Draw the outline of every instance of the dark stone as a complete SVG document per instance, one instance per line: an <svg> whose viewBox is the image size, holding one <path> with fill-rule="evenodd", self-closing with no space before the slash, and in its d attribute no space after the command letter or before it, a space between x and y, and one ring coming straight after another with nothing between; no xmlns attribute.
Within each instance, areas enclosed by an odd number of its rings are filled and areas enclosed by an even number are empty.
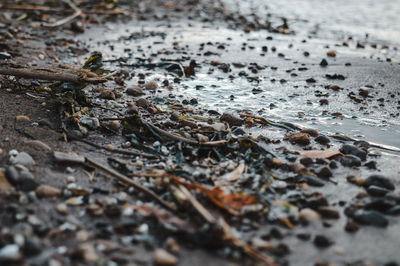
<svg viewBox="0 0 400 266"><path fill-rule="evenodd" d="M23 246L23 251L24 255L28 257L36 255L40 253L41 251L41 249L36 243L29 239L25 239L24 248Z"/></svg>
<svg viewBox="0 0 400 266"><path fill-rule="evenodd" d="M371 161L370 161L364 164L364 166L368 168L368 169L375 170L377 169L377 162L373 160Z"/></svg>
<svg viewBox="0 0 400 266"><path fill-rule="evenodd" d="M344 144L339 150L344 154L350 154L358 157L363 161L365 161L367 156L367 152L353 145L348 144Z"/></svg>
<svg viewBox="0 0 400 266"><path fill-rule="evenodd" d="M394 184L386 177L382 175L371 175L364 181L363 186L366 188L373 185L391 190L394 190L395 188Z"/></svg>
<svg viewBox="0 0 400 266"><path fill-rule="evenodd" d="M319 135L319 136L315 138L315 141L323 145L326 145L330 143L330 139L327 136L323 135Z"/></svg>
<svg viewBox="0 0 400 266"><path fill-rule="evenodd" d="M369 143L365 141L359 140L360 141L355 141L353 144L358 147L363 149L367 149L371 146L370 145Z"/></svg>
<svg viewBox="0 0 400 266"><path fill-rule="evenodd" d="M318 177L327 179L332 176L332 172L329 168L329 167L324 166L318 169L317 170L317 175Z"/></svg>
<svg viewBox="0 0 400 266"><path fill-rule="evenodd" d="M336 209L332 207L327 206L323 206L318 208L317 211L323 218L332 219L338 219L340 216L339 211Z"/></svg>
<svg viewBox="0 0 400 266"><path fill-rule="evenodd" d="M19 174L15 167L13 166L11 166L7 168L5 172L5 175L7 179L12 185L16 186L20 182L19 178Z"/></svg>
<svg viewBox="0 0 400 266"><path fill-rule="evenodd" d="M385 212L391 208L395 206L396 206L396 202L392 201L393 200L384 199L380 198L382 199L377 199L372 201L368 203L364 206L364 209L369 210L374 210L382 212Z"/></svg>
<svg viewBox="0 0 400 266"><path fill-rule="evenodd" d="M322 59L320 63L321 68L322 67L324 67L328 66L328 63L326 59Z"/></svg>
<svg viewBox="0 0 400 266"><path fill-rule="evenodd" d="M369 195L377 197L381 197L386 195L386 194L390 191L384 188L378 187L380 186L371 185L366 189Z"/></svg>
<svg viewBox="0 0 400 266"><path fill-rule="evenodd" d="M306 241L310 240L311 236L311 234L309 233L299 233L298 235L297 233L297 238L302 239L300 240Z"/></svg>
<svg viewBox="0 0 400 266"><path fill-rule="evenodd" d="M316 235L316 237L314 239L314 243L317 247L322 248L326 248L333 244L333 242L327 237L323 235Z"/></svg>
<svg viewBox="0 0 400 266"><path fill-rule="evenodd" d="M329 166L331 169L335 169L338 168L337 162L333 160L331 162L330 160Z"/></svg>
<svg viewBox="0 0 400 266"><path fill-rule="evenodd" d="M379 212L375 211L371 210L373 211L359 211L355 213L353 218L356 222L364 225L368 225L380 227L385 227L387 226L389 222L387 218Z"/></svg>
<svg viewBox="0 0 400 266"><path fill-rule="evenodd" d="M347 156L343 156L340 158L340 162L343 166L348 167L356 167L361 166L361 160L357 157L353 155L345 155Z"/></svg>
<svg viewBox="0 0 400 266"><path fill-rule="evenodd" d="M386 211L386 214L393 215L400 215L400 206L396 206L394 207L393 207Z"/></svg>
<svg viewBox="0 0 400 266"><path fill-rule="evenodd" d="M355 232L359 230L359 225L353 221L348 221L345 226L345 230L348 232Z"/></svg>
<svg viewBox="0 0 400 266"><path fill-rule="evenodd" d="M20 183L18 187L21 190L25 192L35 190L39 185L39 183L34 180L32 174L28 172L24 171L19 174L19 181Z"/></svg>
<svg viewBox="0 0 400 266"><path fill-rule="evenodd" d="M239 136L246 134L246 132L240 127L238 127L234 126L233 128L232 126L231 132L236 135Z"/></svg>
<svg viewBox="0 0 400 266"><path fill-rule="evenodd" d="M297 176L296 178L296 182L298 183L302 183L304 182L311 186L320 187L324 186L325 183L317 178L310 176Z"/></svg>
<svg viewBox="0 0 400 266"><path fill-rule="evenodd" d="M221 123L222 122L226 122L231 126L240 126L245 122L242 119L233 115L228 113L224 113L220 118Z"/></svg>

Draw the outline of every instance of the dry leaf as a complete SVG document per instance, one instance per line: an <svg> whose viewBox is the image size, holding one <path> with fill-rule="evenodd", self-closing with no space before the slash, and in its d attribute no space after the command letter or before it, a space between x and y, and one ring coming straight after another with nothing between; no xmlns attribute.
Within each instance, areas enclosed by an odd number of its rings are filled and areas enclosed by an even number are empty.
<svg viewBox="0 0 400 266"><path fill-rule="evenodd" d="M225 186L230 185L238 180L243 172L244 172L245 166L245 164L244 163L240 163L238 167L231 172L224 175L218 178L214 183L217 186Z"/></svg>
<svg viewBox="0 0 400 266"><path fill-rule="evenodd" d="M336 156L341 156L343 155L340 151L336 150L298 150L294 152L296 152L305 157L311 158L314 159L330 159Z"/></svg>

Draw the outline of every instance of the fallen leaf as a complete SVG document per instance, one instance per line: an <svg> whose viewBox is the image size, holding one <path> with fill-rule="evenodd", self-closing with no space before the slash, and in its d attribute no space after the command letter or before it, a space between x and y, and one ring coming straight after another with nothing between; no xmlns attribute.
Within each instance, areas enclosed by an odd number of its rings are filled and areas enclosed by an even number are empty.
<svg viewBox="0 0 400 266"><path fill-rule="evenodd" d="M336 150L297 150L294 152L296 152L305 157L311 158L314 159L330 159L336 156L341 156L343 155L340 151Z"/></svg>
<svg viewBox="0 0 400 266"><path fill-rule="evenodd" d="M214 182L215 185L218 186L225 186L230 185L238 180L243 172L245 168L245 164L244 163L240 163L238 167L231 172L228 173L220 177L216 180Z"/></svg>

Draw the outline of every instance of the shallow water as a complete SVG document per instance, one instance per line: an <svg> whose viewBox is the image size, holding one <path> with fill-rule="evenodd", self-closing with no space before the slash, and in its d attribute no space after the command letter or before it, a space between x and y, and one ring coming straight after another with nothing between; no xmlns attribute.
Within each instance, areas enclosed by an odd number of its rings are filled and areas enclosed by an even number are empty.
<svg viewBox="0 0 400 266"><path fill-rule="evenodd" d="M200 106L221 111L249 111L276 120L282 120L317 129L326 133L341 133L357 139L363 139L388 146L400 148L400 123L398 105L400 82L399 51L392 47L400 42L400 19L395 11L400 10L400 1L343 1L285 0L283 1L240 1L240 10L245 14L253 11L261 16L273 13L272 20L278 20L279 16L289 17L289 23L296 34L287 36L262 31L245 34L240 30L229 29L222 23L201 24L191 21L178 21L170 23L169 31L162 38L157 25L149 22L135 22L123 25L112 25L107 29L93 31L82 38L94 49L101 49L107 59L126 58L126 64L137 63L149 58L159 51L171 51L171 54L162 53L152 59L154 63L164 60L181 61L184 66L193 58L200 66L194 79L182 79L181 84L175 84L173 93L178 95L177 100L197 98ZM360 104L353 104L347 97L349 91L357 92L358 88L366 85L372 85L377 92L377 97L385 97L384 106L373 100L366 105L366 109L360 111ZM174 77L161 69L148 70L140 68L133 71L149 74L146 80L154 79L161 81L166 78L172 81ZM226 63L242 63L247 66L243 68L231 67L231 72L226 73L210 65L211 60ZM318 65L321 59L326 57L326 52L333 49L338 53L337 59L329 59L329 67L323 69ZM325 74L340 73L347 77L345 81L337 80L331 81L326 79ZM266 68L253 75L247 68L252 62ZM324 85L337 84L346 89L339 92L326 91ZM329 93L329 105L320 106L318 93L323 95ZM258 76L258 82L252 81L238 75L243 69L251 76ZM329 113L339 112L345 115L344 119L333 118ZM356 49L356 44L359 40L366 44L366 49ZM269 46L269 51L262 56L261 46ZM305 80L312 77L318 82L310 85ZM199 45L210 41L213 45L206 45L202 51ZM380 45L378 49L371 48L370 44L376 42ZM351 47L337 46L346 40ZM385 100L389 93L394 93L396 97ZM101 31L102 41L94 44L99 35ZM216 55L204 56L205 51L216 53ZM352 62L352 67L343 67L346 62ZM302 56L304 51L311 52L309 57ZM276 53L271 52L272 45L278 49ZM392 58L392 63L384 62L387 57ZM220 44L226 46L223 50L216 48ZM266 36L272 36L273 40L266 41ZM277 57L278 52L283 53L285 57ZM129 84L136 84L138 80L134 79ZM381 48L385 44L390 44L389 48ZM209 73L210 68L214 69L213 73ZM234 9L235 5L226 5ZM308 68L300 72L299 68ZM230 74L235 78L227 78ZM348 36L354 36L349 41ZM179 43L173 47L173 42ZM255 95L254 89L259 90ZM294 72L298 76L291 76ZM383 88L380 83L386 84ZM365 38L367 32L369 37Z"/></svg>

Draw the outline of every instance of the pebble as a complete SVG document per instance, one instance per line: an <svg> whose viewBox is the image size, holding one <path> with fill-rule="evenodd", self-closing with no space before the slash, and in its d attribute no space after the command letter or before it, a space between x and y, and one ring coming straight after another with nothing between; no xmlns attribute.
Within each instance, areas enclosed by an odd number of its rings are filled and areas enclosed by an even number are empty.
<svg viewBox="0 0 400 266"><path fill-rule="evenodd" d="M311 186L320 187L324 186L325 184L324 182L314 177L310 176L297 176L296 178L296 182L299 183L305 182L306 183Z"/></svg>
<svg viewBox="0 0 400 266"><path fill-rule="evenodd" d="M325 166L321 166L323 167L318 168L316 172L318 177L327 179L328 178L333 176L332 172L329 167Z"/></svg>
<svg viewBox="0 0 400 266"><path fill-rule="evenodd" d="M374 210L378 211L383 212L383 213L392 208L395 206L396 206L396 202L393 200L388 199L384 198L378 198L380 199L375 199L370 202L366 204L365 203L364 209L369 210Z"/></svg>
<svg viewBox="0 0 400 266"><path fill-rule="evenodd" d="M378 187L380 186L371 185L366 189L369 195L377 197L381 197L386 195L386 194L390 191L384 188Z"/></svg>
<svg viewBox="0 0 400 266"><path fill-rule="evenodd" d="M228 113L223 113L220 117L220 121L228 123L231 127L234 126L241 126L244 122L241 118L237 117L232 114Z"/></svg>
<svg viewBox="0 0 400 266"><path fill-rule="evenodd" d="M26 192L35 190L39 185L33 178L33 176L30 172L24 171L23 171L19 173L19 189Z"/></svg>
<svg viewBox="0 0 400 266"><path fill-rule="evenodd" d="M178 263L178 259L176 257L165 250L163 249L156 249L153 256L154 262L157 265L175 265Z"/></svg>
<svg viewBox="0 0 400 266"><path fill-rule="evenodd" d="M348 232L355 232L359 230L359 225L353 221L348 221L345 226L345 230Z"/></svg>
<svg viewBox="0 0 400 266"><path fill-rule="evenodd" d="M394 207L393 207L386 211L386 214L393 215L400 215L400 206L396 206Z"/></svg>
<svg viewBox="0 0 400 266"><path fill-rule="evenodd" d="M20 115L15 117L15 121L18 123L30 123L31 121L29 117L24 115Z"/></svg>
<svg viewBox="0 0 400 266"><path fill-rule="evenodd" d="M299 213L299 218L306 221L311 222L320 219L320 215L315 211L309 208L303 208Z"/></svg>
<svg viewBox="0 0 400 266"><path fill-rule="evenodd" d="M81 118L79 123L84 126L90 128L88 129L96 130L100 125L99 119L97 118L87 117L83 117Z"/></svg>
<svg viewBox="0 0 400 266"><path fill-rule="evenodd" d="M284 137L284 140L287 140L294 143L301 145L306 145L310 144L310 139L309 134L300 132L296 132L288 135Z"/></svg>
<svg viewBox="0 0 400 266"><path fill-rule="evenodd" d="M322 145L326 145L330 143L330 139L327 136L323 135L319 135L319 136L315 138L315 141Z"/></svg>
<svg viewBox="0 0 400 266"><path fill-rule="evenodd" d="M136 105L139 107L143 107L141 108L147 109L150 105L150 103L148 102L149 101L143 98L139 99L136 101Z"/></svg>
<svg viewBox="0 0 400 266"><path fill-rule="evenodd" d="M314 239L314 243L317 247L322 248L326 248L333 244L332 240L331 240L327 237L323 235L316 235Z"/></svg>
<svg viewBox="0 0 400 266"><path fill-rule="evenodd" d="M156 90L158 88L158 84L154 81L150 81L150 82L145 83L144 88L147 90Z"/></svg>
<svg viewBox="0 0 400 266"><path fill-rule="evenodd" d="M313 137L315 137L319 136L319 132L317 130L309 128L306 128L301 130L302 133L306 133Z"/></svg>
<svg viewBox="0 0 400 266"><path fill-rule="evenodd" d="M85 29L82 23L78 21L75 21L71 23L71 30L77 33L84 33Z"/></svg>
<svg viewBox="0 0 400 266"><path fill-rule="evenodd" d="M78 155L72 152L70 153L61 152L55 151L53 154L56 161L59 162L78 163L84 163L85 161L85 157L83 156Z"/></svg>
<svg viewBox="0 0 400 266"><path fill-rule="evenodd" d="M20 164L26 166L32 166L36 164L36 163L34 160L28 153L24 152L20 152L15 156L11 155L10 160L9 158L10 163L15 165L16 164Z"/></svg>
<svg viewBox="0 0 400 266"><path fill-rule="evenodd" d="M361 149L354 145L346 144L345 144L338 150L344 154L350 154L358 157L363 161L365 161L367 156L367 152Z"/></svg>
<svg viewBox="0 0 400 266"><path fill-rule="evenodd" d="M326 59L322 59L319 65L322 67L324 67L328 66L328 63Z"/></svg>
<svg viewBox="0 0 400 266"><path fill-rule="evenodd" d="M388 219L381 214L381 213L371 210L373 211L357 211L354 215L353 217L356 222L365 225L370 225L380 227L386 227L389 223Z"/></svg>
<svg viewBox="0 0 400 266"><path fill-rule="evenodd" d="M8 244L10 245L6 245L0 249L0 261L16 261L22 258L19 246L15 244Z"/></svg>
<svg viewBox="0 0 400 266"><path fill-rule="evenodd" d="M59 212L59 213L64 215L67 214L68 210L68 206L64 203L61 203L57 205L56 208L57 212Z"/></svg>
<svg viewBox="0 0 400 266"><path fill-rule="evenodd" d="M332 50L333 51L328 51L327 54L327 56L332 57L336 57L336 52Z"/></svg>
<svg viewBox="0 0 400 266"><path fill-rule="evenodd" d="M364 187L367 188L373 185L379 187L384 188L390 190L394 190L395 188L394 184L386 177L382 175L377 174L369 176L367 179L366 178L363 184Z"/></svg>
<svg viewBox="0 0 400 266"><path fill-rule="evenodd" d="M15 186L15 185L19 184L19 174L17 170L14 166L11 166L7 168L5 172L5 175L7 179L11 184Z"/></svg>
<svg viewBox="0 0 400 266"><path fill-rule="evenodd" d="M105 91L101 92L99 96L100 96L100 98L111 100L115 100L116 98L116 97L113 91L111 90L103 90Z"/></svg>
<svg viewBox="0 0 400 266"><path fill-rule="evenodd" d="M57 197L61 196L62 192L60 189L47 185L39 185L35 190L36 195L39 197Z"/></svg>
<svg viewBox="0 0 400 266"><path fill-rule="evenodd" d="M361 160L357 157L353 155L345 155L347 156L343 156L340 158L340 162L343 166L348 167L356 167L361 166Z"/></svg>
<svg viewBox="0 0 400 266"><path fill-rule="evenodd" d="M144 94L143 90L139 87L137 86L133 86L135 87L131 87L126 90L126 92L128 95L135 96L140 96Z"/></svg>
<svg viewBox="0 0 400 266"><path fill-rule="evenodd" d="M339 211L335 208L327 206L322 206L317 209L318 213L324 218L331 219L338 219L340 216Z"/></svg>

